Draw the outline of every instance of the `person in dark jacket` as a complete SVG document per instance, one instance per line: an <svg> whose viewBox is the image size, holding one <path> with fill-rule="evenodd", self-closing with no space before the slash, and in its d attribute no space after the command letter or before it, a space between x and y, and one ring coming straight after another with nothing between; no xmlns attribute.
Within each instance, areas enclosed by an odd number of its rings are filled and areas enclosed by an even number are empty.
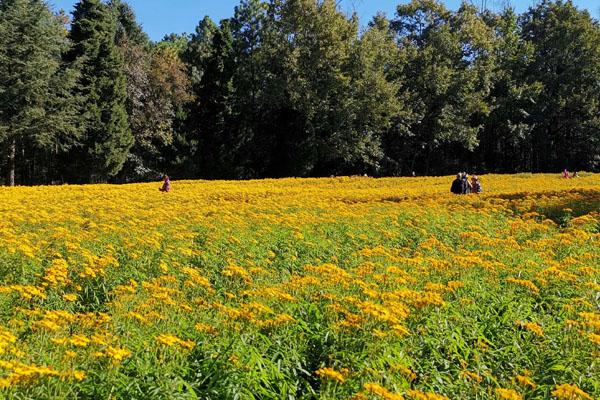
<svg viewBox="0 0 600 400"><path fill-rule="evenodd" d="M463 172L460 179L462 187L462 194L470 194L472 189L471 182L469 182L469 175L465 172Z"/></svg>
<svg viewBox="0 0 600 400"><path fill-rule="evenodd" d="M461 194L463 193L462 186L462 174L458 173L456 178L453 182L451 186L451 193L456 194Z"/></svg>

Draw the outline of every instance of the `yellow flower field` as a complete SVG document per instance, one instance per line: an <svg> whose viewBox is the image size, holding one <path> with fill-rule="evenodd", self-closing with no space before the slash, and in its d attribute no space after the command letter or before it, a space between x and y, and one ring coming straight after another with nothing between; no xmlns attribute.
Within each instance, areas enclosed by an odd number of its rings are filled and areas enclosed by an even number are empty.
<svg viewBox="0 0 600 400"><path fill-rule="evenodd" d="M159 193L157 184L74 186L0 189L0 397L10 399L555 399L599 399L600 387L600 175L584 174L578 179L565 180L556 175L482 176L484 194L464 196L449 195L451 177L386 179L357 178L297 179L238 182L174 182L172 194Z"/></svg>

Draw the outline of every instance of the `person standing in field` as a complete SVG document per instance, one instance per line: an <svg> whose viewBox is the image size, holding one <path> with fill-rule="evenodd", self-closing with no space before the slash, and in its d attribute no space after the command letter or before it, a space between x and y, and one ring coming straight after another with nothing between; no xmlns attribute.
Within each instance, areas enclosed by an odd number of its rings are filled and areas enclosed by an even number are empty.
<svg viewBox="0 0 600 400"><path fill-rule="evenodd" d="M451 189L451 193L456 194L462 194L462 174L458 173L456 179L452 182Z"/></svg>
<svg viewBox="0 0 600 400"><path fill-rule="evenodd" d="M163 178L163 185L159 190L166 193L170 192L171 188L171 185L169 177L166 174Z"/></svg>

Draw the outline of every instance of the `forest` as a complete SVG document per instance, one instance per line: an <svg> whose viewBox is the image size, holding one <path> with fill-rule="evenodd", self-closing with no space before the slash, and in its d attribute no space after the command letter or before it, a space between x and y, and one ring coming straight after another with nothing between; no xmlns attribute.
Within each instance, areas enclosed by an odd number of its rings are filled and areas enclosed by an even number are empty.
<svg viewBox="0 0 600 400"><path fill-rule="evenodd" d="M0 0L0 182L12 185L146 182L166 174L176 179L240 179L350 175L391 176L452 174L462 170L479 173L554 172L562 169L600 171L600 22L568 0L542 0L520 15L511 7L499 11L479 8L467 2L453 11L437 0L415 0L398 5L395 15L378 14L370 21L359 22L358 16L345 14L334 0L242 0L228 19L216 21L203 17L192 34L174 33L152 42L136 19L133 9L123 0L80 0L70 16L41 0Z"/></svg>

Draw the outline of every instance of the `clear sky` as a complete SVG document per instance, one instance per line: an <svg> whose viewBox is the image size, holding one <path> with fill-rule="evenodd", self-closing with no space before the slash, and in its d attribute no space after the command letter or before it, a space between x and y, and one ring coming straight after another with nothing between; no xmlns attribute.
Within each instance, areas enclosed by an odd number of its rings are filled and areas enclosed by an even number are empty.
<svg viewBox="0 0 600 400"><path fill-rule="evenodd" d="M172 33L189 33L193 32L197 24L206 14L217 22L221 19L232 16L234 7L238 4L240 0L128 0L127 2L135 9L138 20L153 40L159 40L167 34ZM377 11L382 11L391 17L395 14L395 6L408 0L339 0L343 11L350 13L356 11L361 18L361 22L364 26ZM600 0L574 0L575 4L581 8L587 8L597 19L600 14ZM49 0L50 4L57 10L62 9L70 13L77 0ZM512 5L516 7L519 12L523 11L537 0L509 0ZM507 0L471 0L478 5L483 1L491 8L500 8ZM449 8L455 8L460 4L461 0L444 0Z"/></svg>

